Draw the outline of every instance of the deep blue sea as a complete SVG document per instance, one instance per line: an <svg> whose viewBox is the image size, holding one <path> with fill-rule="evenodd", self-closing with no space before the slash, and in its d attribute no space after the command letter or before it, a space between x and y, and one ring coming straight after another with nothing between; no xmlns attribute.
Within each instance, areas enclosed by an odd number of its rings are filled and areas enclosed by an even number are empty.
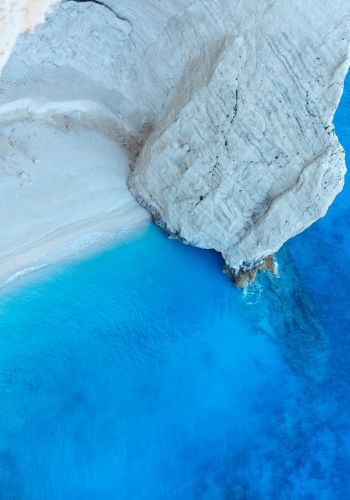
<svg viewBox="0 0 350 500"><path fill-rule="evenodd" d="M281 278L264 275L245 294L234 288L222 272L221 258L214 252L195 249L169 239L156 227L151 227L142 234L92 258L51 268L2 293L0 300L0 499L19 500L262 500L350 499L350 186L349 182L325 218L291 241L278 255ZM350 153L350 77L334 121L342 144Z"/></svg>

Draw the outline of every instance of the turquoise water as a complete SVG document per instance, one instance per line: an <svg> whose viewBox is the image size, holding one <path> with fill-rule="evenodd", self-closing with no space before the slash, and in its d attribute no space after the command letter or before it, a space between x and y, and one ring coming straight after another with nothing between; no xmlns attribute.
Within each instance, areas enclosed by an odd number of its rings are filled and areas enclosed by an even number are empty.
<svg viewBox="0 0 350 500"><path fill-rule="evenodd" d="M0 499L143 499L147 500L228 499L345 499L350 497L350 359L349 316L350 276L349 185L324 219L296 238L279 253L281 279L263 275L245 296L233 287L221 272L222 262L217 254L188 247L167 238L154 226L135 239L111 249L91 259L52 269L0 297ZM350 152L350 79L335 121L342 142Z"/></svg>

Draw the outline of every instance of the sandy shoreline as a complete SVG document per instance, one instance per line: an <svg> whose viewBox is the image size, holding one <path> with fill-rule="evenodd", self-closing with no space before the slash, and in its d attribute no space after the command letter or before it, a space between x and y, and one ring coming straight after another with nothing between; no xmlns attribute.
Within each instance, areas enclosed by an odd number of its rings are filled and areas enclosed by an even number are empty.
<svg viewBox="0 0 350 500"><path fill-rule="evenodd" d="M116 142L96 131L82 129L74 126L61 130L40 120L14 121L2 125L0 139L0 175L3 195L0 200L0 230L2 236L0 242L0 286L25 270L38 267L97 247L125 232L140 228L148 223L150 217L133 199L127 188L128 165L127 158Z"/></svg>
<svg viewBox="0 0 350 500"><path fill-rule="evenodd" d="M53 264L69 260L83 258L91 255L118 242L137 236L147 225L147 221L140 222L132 227L125 227L121 225L119 231L116 227L115 218L121 215L116 211L111 214L103 216L98 220L88 219L62 228L49 234L45 234L39 239L23 246L14 253L5 257L0 260L0 289L17 280L23 276Z"/></svg>
<svg viewBox="0 0 350 500"><path fill-rule="evenodd" d="M144 59L138 52L134 54L134 44L130 37L130 24L97 4L67 2L57 7L49 17L31 33L23 33L18 39L0 77L0 182L1 186L0 209L0 286L27 272L72 256L84 256L147 225L150 219L148 213L139 206L128 190L127 179L129 174L128 157L124 151L129 137L137 135L147 113L137 88L130 83L130 64ZM129 64L120 57L127 53L131 56Z"/></svg>

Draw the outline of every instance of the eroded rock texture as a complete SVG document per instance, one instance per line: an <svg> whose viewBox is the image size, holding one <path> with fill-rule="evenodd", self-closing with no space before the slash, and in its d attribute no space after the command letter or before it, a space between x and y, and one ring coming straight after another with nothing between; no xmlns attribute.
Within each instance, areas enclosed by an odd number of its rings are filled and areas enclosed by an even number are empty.
<svg viewBox="0 0 350 500"><path fill-rule="evenodd" d="M343 81L349 64L349 25L350 4L342 1L329 2L299 1L253 1L247 2L206 1L192 4L187 13L168 26L168 37L172 29L182 32L182 48L187 42L191 49L191 58L183 69L164 116L158 123L139 155L130 182L132 191L139 201L149 209L168 232L193 245L219 250L232 270L248 269L279 249L284 242L324 215L335 196L342 189L345 170L344 153L333 130L332 119L342 92ZM174 59L169 56L169 67Z"/></svg>

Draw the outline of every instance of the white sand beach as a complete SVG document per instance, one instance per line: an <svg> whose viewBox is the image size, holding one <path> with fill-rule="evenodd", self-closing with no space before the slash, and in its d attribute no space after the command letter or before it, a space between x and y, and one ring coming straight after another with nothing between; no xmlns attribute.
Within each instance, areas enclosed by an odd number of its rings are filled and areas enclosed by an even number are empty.
<svg viewBox="0 0 350 500"><path fill-rule="evenodd" d="M32 32L20 35L0 76L0 182L1 186L0 209L0 286L27 271L64 258L94 250L148 224L150 220L148 213L133 199L127 187L129 171L126 139L133 124L139 122L135 116L135 109L140 107L130 84L130 68L121 58L121 54L133 51L133 42L129 36L129 23L120 19L102 5L67 2L60 5L48 16L46 22L37 26Z"/></svg>
<svg viewBox="0 0 350 500"><path fill-rule="evenodd" d="M149 219L147 213L134 201L127 188L128 164L127 158L116 142L98 130L84 129L66 114L64 124L57 118L63 116L58 104L48 106L56 110L55 123L48 123L54 119L49 108L32 101L25 104L4 106L0 110L0 174L2 194L0 201L0 284L6 283L14 274L21 274L23 270L41 265L76 252L78 248L85 248L93 243L118 236L121 232L145 225ZM79 103L71 104L72 109L79 113ZM85 102L85 119L87 124L87 106Z"/></svg>

